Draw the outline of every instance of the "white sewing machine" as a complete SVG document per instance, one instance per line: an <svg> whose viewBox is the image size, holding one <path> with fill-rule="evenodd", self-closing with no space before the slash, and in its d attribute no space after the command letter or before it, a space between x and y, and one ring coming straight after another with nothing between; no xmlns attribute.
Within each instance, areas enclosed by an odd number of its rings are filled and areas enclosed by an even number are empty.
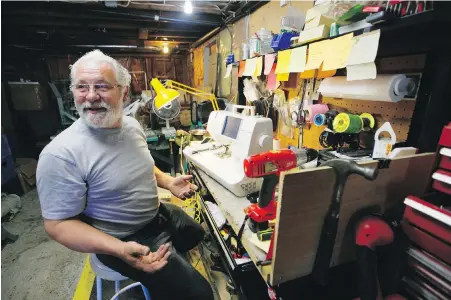
<svg viewBox="0 0 451 300"><path fill-rule="evenodd" d="M206 144L192 144L182 151L186 158L237 196L242 197L250 193L259 191L261 186L262 178L247 178L244 173L243 162L246 157L272 149L272 123L271 119L258 116L255 116L255 107L242 106L234 105L233 112L227 111L212 111L209 117L207 129L214 141ZM250 111L250 115L243 115L237 112L237 108L243 108Z"/></svg>

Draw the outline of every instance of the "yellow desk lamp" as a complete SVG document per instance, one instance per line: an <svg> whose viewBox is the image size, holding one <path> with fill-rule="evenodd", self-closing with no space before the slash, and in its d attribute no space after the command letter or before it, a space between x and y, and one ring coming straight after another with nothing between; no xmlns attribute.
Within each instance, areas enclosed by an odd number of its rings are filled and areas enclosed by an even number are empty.
<svg viewBox="0 0 451 300"><path fill-rule="evenodd" d="M180 95L176 90L168 88L165 88L161 82L156 78L151 79L151 84L157 95L154 100L155 107L158 111L162 108L167 108L171 106L173 101L177 99Z"/></svg>

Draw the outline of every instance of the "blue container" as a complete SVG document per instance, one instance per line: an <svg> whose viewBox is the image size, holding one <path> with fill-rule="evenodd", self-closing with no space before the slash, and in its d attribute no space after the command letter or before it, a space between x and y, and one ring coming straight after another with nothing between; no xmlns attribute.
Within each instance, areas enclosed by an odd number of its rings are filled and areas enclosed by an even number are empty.
<svg viewBox="0 0 451 300"><path fill-rule="evenodd" d="M273 39L271 43L271 47L275 50L273 51L278 51L288 49L291 45L291 38L299 36L299 33L293 32L283 32L285 33L276 34Z"/></svg>
<svg viewBox="0 0 451 300"><path fill-rule="evenodd" d="M234 63L234 54L232 53L233 54L229 54L226 58L226 65Z"/></svg>

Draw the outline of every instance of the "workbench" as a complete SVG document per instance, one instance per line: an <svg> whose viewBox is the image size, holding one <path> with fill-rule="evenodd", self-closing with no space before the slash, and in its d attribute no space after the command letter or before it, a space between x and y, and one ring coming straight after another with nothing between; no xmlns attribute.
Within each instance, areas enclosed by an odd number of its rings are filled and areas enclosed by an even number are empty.
<svg viewBox="0 0 451 300"><path fill-rule="evenodd" d="M261 262L266 260L266 253L256 246L250 241L252 233L246 224L241 238L241 242L253 263L237 265L216 225L212 214L205 203L211 201L216 203L230 226L237 235L245 219L244 209L251 204L245 197L237 197L197 167L191 164L191 171L197 184L208 193L200 196L200 204L203 216L216 242L222 251L221 256L231 275L253 270L261 277L258 286L267 293L269 287L275 290L278 296L284 294L283 299L297 299L306 293L300 290L303 282L308 279L313 265L324 218L330 204L335 176L334 171L329 166L282 173L279 182L278 205L275 229L273 258L269 265L260 265ZM350 175L346 184L342 200L338 229L331 264L331 273L338 273L337 279L330 284L342 289L345 283L349 291L354 289L353 283L340 268L354 261L353 229L348 225L355 212L369 209L375 213L382 213L395 206L401 204L406 196L423 194L428 184L428 175L433 164L435 155L430 153L394 159L387 164L379 164L378 160L360 163L370 167L382 167L376 180L368 181L358 175ZM242 291L246 283L235 282ZM333 288L324 288L322 292L332 293ZM304 299L318 299L314 293ZM246 297L243 299L261 299L262 292L258 297ZM258 288L253 286L253 293L257 293ZM239 277L246 280L249 275ZM346 281L338 284L338 280Z"/></svg>
<svg viewBox="0 0 451 300"><path fill-rule="evenodd" d="M157 159L170 166L170 172L173 177L177 172L177 159L174 153L175 137L171 137L164 135L160 129L154 129L156 130L149 129L145 129L146 139L147 145L148 143L148 148L152 156ZM162 152L168 152L168 155L163 154Z"/></svg>

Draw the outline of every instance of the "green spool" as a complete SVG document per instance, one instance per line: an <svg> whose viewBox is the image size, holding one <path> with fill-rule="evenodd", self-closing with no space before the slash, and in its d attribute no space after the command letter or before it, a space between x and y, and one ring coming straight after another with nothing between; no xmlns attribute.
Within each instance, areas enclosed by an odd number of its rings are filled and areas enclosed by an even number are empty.
<svg viewBox="0 0 451 300"><path fill-rule="evenodd" d="M358 133L362 130L363 124L361 117L359 115L355 115L346 113L340 113L334 118L333 123L333 128L335 132L340 133Z"/></svg>

